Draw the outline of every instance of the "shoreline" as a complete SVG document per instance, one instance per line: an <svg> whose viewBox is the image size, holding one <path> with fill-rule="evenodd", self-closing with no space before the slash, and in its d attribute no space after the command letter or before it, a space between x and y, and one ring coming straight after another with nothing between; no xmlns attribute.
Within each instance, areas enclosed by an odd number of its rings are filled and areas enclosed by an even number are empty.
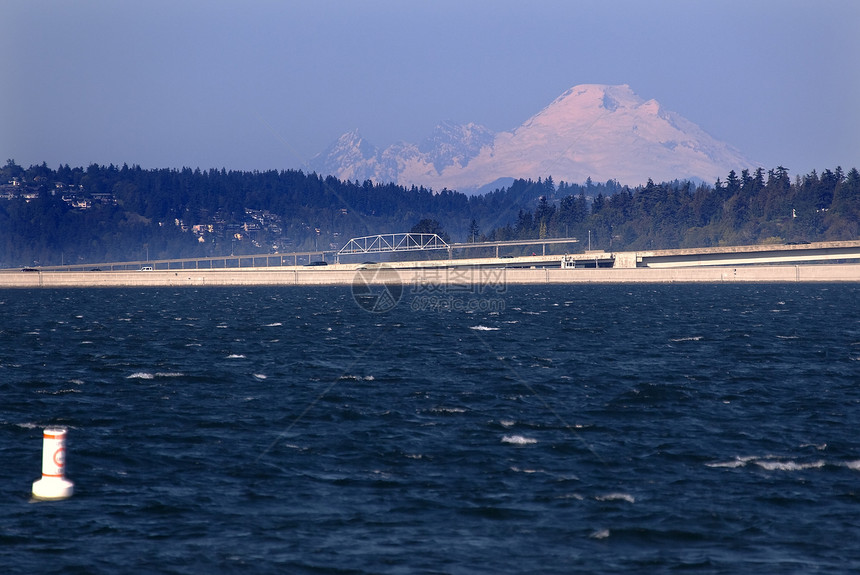
<svg viewBox="0 0 860 575"><path fill-rule="evenodd" d="M439 266L403 268L384 266L361 270L352 265L333 265L326 268L309 268L305 267L131 271L77 272L67 271L0 271L0 288L166 287L243 286L311 286L396 283L419 286L474 286L627 283L744 283L767 282L787 283L842 282L860 282L860 263L852 264L714 266L699 266L668 268L582 268L574 269L542 268L443 267Z"/></svg>

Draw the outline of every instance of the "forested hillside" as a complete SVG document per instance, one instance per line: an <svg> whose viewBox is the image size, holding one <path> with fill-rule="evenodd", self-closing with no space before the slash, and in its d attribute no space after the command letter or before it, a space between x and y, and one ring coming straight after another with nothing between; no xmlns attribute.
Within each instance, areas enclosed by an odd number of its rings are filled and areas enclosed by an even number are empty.
<svg viewBox="0 0 860 575"><path fill-rule="evenodd" d="M856 169L815 172L791 181L786 169L733 173L712 186L675 181L631 189L614 183L556 184L551 178L519 181L488 194L469 196L453 191L345 181L297 171L242 172L221 170L157 169L92 165L86 168L34 166L25 169L10 159L0 171L0 267L68 264L310 250L336 249L353 236L409 231L422 220L437 220L454 241L572 236L584 239L590 234L593 247L607 249L658 248L857 238L860 234L860 174Z"/></svg>
<svg viewBox="0 0 860 575"><path fill-rule="evenodd" d="M495 230L490 239L572 236L584 238L590 233L592 245L604 249L650 249L856 239L860 238L860 172L852 168L846 175L841 168L827 169L820 175L813 172L792 182L785 167L765 172L760 169L752 173L745 170L739 176L731 171L725 181L718 180L714 186L694 185L689 182L653 183L634 189L625 188L612 195L564 195L556 202L541 198L535 210L522 210L513 224Z"/></svg>

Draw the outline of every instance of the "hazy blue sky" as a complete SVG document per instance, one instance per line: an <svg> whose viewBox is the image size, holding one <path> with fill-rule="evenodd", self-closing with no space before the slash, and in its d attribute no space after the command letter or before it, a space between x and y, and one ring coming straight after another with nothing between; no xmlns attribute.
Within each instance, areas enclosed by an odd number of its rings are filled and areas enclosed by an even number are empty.
<svg viewBox="0 0 860 575"><path fill-rule="evenodd" d="M49 166L134 163L146 168L182 166L249 170L297 168L347 130L359 129L366 139L380 147L399 141L420 142L440 120L480 123L496 131L513 129L576 83L627 84L644 99L655 99L768 168L784 165L794 174L837 167L860 167L860 0L474 1L263 1L222 2L209 0L77 1L1 0L0 5L0 162L10 158L25 166L46 161Z"/></svg>

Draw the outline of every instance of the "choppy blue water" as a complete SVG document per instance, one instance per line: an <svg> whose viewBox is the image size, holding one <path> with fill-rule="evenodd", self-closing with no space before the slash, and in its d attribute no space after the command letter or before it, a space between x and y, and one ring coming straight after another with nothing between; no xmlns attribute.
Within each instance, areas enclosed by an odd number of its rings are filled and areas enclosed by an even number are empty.
<svg viewBox="0 0 860 575"><path fill-rule="evenodd" d="M860 571L860 287L848 285L509 286L504 294L457 294L462 305L413 306L405 299L387 314L369 313L355 303L348 288L0 290L0 570L4 573L571 573L575 572L846 573ZM67 469L77 493L65 502L30 502L31 483L40 476L42 427L59 424L69 428Z"/></svg>

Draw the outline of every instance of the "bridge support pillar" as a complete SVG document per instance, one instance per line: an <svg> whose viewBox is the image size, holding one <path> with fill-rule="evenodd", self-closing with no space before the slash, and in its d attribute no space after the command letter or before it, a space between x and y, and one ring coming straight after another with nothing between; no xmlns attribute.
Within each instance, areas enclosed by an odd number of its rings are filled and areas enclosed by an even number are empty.
<svg viewBox="0 0 860 575"><path fill-rule="evenodd" d="M613 268L637 268L637 252L620 252L614 254L614 259Z"/></svg>

